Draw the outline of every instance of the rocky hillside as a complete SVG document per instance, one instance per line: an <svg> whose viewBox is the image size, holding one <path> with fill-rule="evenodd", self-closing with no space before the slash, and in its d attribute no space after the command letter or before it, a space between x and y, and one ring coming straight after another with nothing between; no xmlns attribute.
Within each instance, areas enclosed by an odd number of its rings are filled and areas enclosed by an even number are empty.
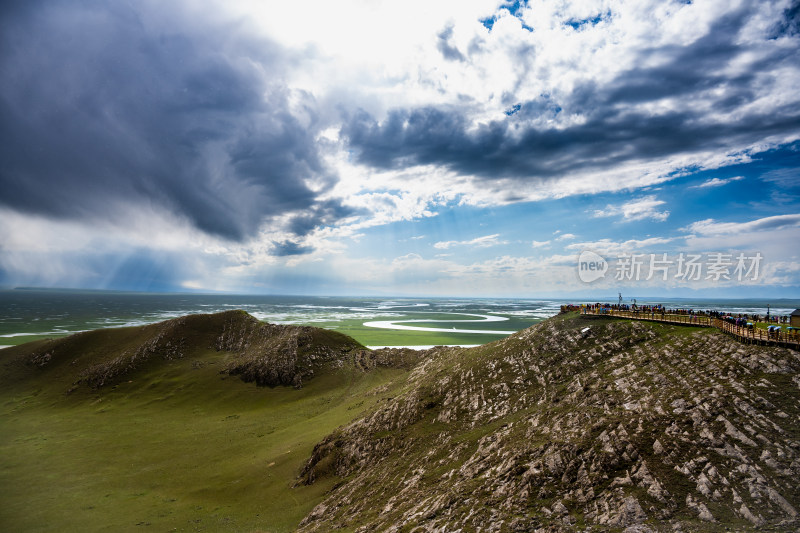
<svg viewBox="0 0 800 533"><path fill-rule="evenodd" d="M355 358L365 365L379 364L381 360L348 336L317 328L263 323L243 311L229 311L216 314L186 316L142 327L118 328L90 331L63 338L39 342L6 349L3 378L11 382L33 376L51 375L54 381L67 381L72 392L83 386L96 389L115 384L146 367L212 350L218 351L222 360L221 372L239 376L246 381L268 386L285 385L299 387L323 364L340 364L345 359Z"/></svg>
<svg viewBox="0 0 800 533"><path fill-rule="evenodd" d="M714 330L565 314L500 341L472 349L440 348L419 352L408 350L367 350L349 337L317 328L264 324L240 310L210 315L193 315L143 327L106 329L4 349L0 386L14 402L36 397L44 387L57 392L60 403L69 390L75 410L119 386L118 405L137 387L163 398L178 374L201 368L207 386L227 373L261 385L299 387L315 376L326 384L316 393L329 402L328 388L345 376L361 376L378 365L409 369L375 381L377 388L358 392L342 415L311 439L288 466L275 494L288 498L328 490L320 504L299 524L299 531L510 531L798 531L800 520L800 354L787 349L744 345ZM321 440L307 456L319 436L352 417L358 417ZM202 410L202 396L192 396L196 409ZM295 490L288 486L297 473Z"/></svg>
<svg viewBox="0 0 800 533"><path fill-rule="evenodd" d="M379 407L319 442L297 482L310 485L328 477L339 483L301 524L300 531L329 531L336 528L359 531L618 531L707 531L748 530L797 531L800 525L800 354L787 349L744 345L714 330L571 315L551 319L506 339L474 349L436 349L425 353L400 395L384 398Z"/></svg>

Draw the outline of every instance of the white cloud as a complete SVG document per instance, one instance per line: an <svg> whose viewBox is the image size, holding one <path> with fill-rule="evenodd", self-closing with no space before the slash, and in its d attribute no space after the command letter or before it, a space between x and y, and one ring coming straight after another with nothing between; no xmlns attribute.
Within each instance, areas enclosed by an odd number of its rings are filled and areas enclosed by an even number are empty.
<svg viewBox="0 0 800 533"><path fill-rule="evenodd" d="M454 246L468 246L472 247L483 248L505 244L508 244L508 241L503 241L499 240L499 234L494 234L475 238L470 240L458 241L441 241L434 244L435 249L448 249Z"/></svg>
<svg viewBox="0 0 800 533"><path fill-rule="evenodd" d="M787 187L797 187L800 183L800 170L796 168L785 168L781 169L777 169L767 172L760 176L761 180Z"/></svg>
<svg viewBox="0 0 800 533"><path fill-rule="evenodd" d="M634 239L623 241L614 241L610 239L603 239L594 241L574 243L567 246L568 250L584 251L585 250L593 251L607 257L644 249L655 252L657 247L663 248L663 246L674 242L677 238L663 237L654 237L640 240Z"/></svg>
<svg viewBox="0 0 800 533"><path fill-rule="evenodd" d="M595 217L620 217L622 221L667 220L670 214L662 200L640 191L695 172L749 161L753 154L797 138L797 132L777 133L753 141L751 137L735 137L711 148L653 151L656 155L629 155L621 143L619 153L592 156L615 164L572 169L549 179L485 178L432 162L375 169L359 162L342 129L343 121L363 108L381 124L392 109L433 107L463 111L469 134L498 121L516 121L506 142L533 130L556 135L592 121L593 106L574 96L589 87L609 88L623 75L666 64L668 53L714 35L713 25L747 4L722 0L688 3L655 1L530 1L517 18L502 10L491 32L479 22L497 11L500 0L401 1L382 0L310 0L302 4L243 0L221 4L232 20L249 20L262 31L267 43L277 43L282 59L299 66L282 74L294 116L305 124L315 122L316 139L333 180L307 184L322 200L340 201L354 213L299 238L288 233L289 217L271 219L254 240L233 244L206 235L166 213L121 213L119 222L97 228L85 223L55 222L0 211L0 266L8 272L43 271L42 277L56 284L97 274L90 266L71 264L67 257L92 248L100 253L122 253L138 247L185 254L189 262L207 258L183 284L188 287L240 288L293 268L316 277L322 269L334 280L352 279L354 272L378 290L416 273L430 290L462 295L465 278L491 292L537 291L574 282L574 255L555 255L537 260L508 256L462 265L445 252L429 260L413 253L390 260L349 257L349 244L365 234L362 230L396 222L435 217L440 206L489 206L619 191L640 197L593 212ZM701 126L741 125L743 116L798 108L800 68L787 60L777 71L763 71L758 65L775 52L787 54L797 46L796 37L767 40L765 34L787 3L765 0L747 17L735 43L747 52L719 64L708 75L727 80L745 74L756 80L746 104L726 108L713 104L726 101L728 87L720 85L687 97L669 93L656 100L632 99L621 102L626 113L651 117L692 116ZM592 249L602 253L650 249L684 239L693 250L718 246L759 247L781 260L783 276L798 262L791 260L800 215L783 215L741 223L701 220L687 227L688 236L571 243L567 250ZM467 240L443 240L433 245L439 251L462 247L486 248L507 244L498 233ZM311 253L276 259L270 243L290 241L315 250ZM451 26L450 45L458 49L465 61L449 61L436 49L440 33ZM788 185L798 183L796 169L764 173L761 180ZM535 250L577 237L558 230L550 240L530 242ZM608 12L613 15L576 31L566 22L591 19ZM185 5L192 16L217 17L205 6ZM707 180L696 188L720 187L743 177ZM503 113L517 103L534 106L509 118ZM54 262L41 261L42 254L61 257Z"/></svg>
<svg viewBox="0 0 800 533"><path fill-rule="evenodd" d="M791 271L791 266L800 262L800 249L791 245L796 242L800 231L800 214L789 214L761 218L744 222L719 222L709 219L696 222L683 229L692 233L685 238L686 249L695 252L711 252L724 251L733 253L744 252L750 255L760 253L764 258L764 274L759 281L766 285L777 284L800 285L800 270Z"/></svg>
<svg viewBox="0 0 800 533"><path fill-rule="evenodd" d="M746 222L717 222L712 219L708 219L696 222L688 226L686 230L690 232L708 236L732 234L742 234L754 232L773 231L781 229L800 227L800 214L788 214L762 218Z"/></svg>
<svg viewBox="0 0 800 533"><path fill-rule="evenodd" d="M713 178L702 183L698 185L692 186L689 188L705 188L722 186L735 181L743 180L745 178L742 176L737 176L735 177L719 179L721 178Z"/></svg>
<svg viewBox="0 0 800 533"><path fill-rule="evenodd" d="M178 251L189 249L201 250L217 246L222 241L196 229L185 220L173 216L169 213L159 209L128 208L116 205L116 219L99 224L93 220L78 221L66 220L56 220L32 214L25 214L0 207L0 249L5 254L19 252L58 254L69 254L87 250L99 252L121 252L135 248L146 248L155 250Z"/></svg>
<svg viewBox="0 0 800 533"><path fill-rule="evenodd" d="M211 282L204 287L210 290L217 288L213 280L221 278L219 271L229 266L247 262L253 255L253 251L242 245L232 247L226 242L199 231L186 221L159 210L132 210L121 207L117 210L118 219L109 222L54 220L0 208L0 251L0 269L15 286L85 287L90 288L119 288L115 275L120 271L129 278L138 274L137 268L167 271L168 279L155 279L156 282L174 286L182 284L181 276L191 276Z"/></svg>
<svg viewBox="0 0 800 533"><path fill-rule="evenodd" d="M698 149L645 159L623 157L611 168L576 169L551 180L483 180L433 164L381 171L358 164L339 134L339 109L351 113L363 108L381 122L391 109L451 105L465 112L475 130L493 120L503 120L510 103L539 101L544 94L556 105L569 101L576 87L606 86L627 70L657 66L667 58L656 54L643 59L642 49L674 49L688 45L707 34L719 18L741 7L717 0L706 3L674 4L654 0L632 4L616 0L597 2L535 2L519 9L520 20L500 9L498 0L445 1L432 3L422 0L404 2L348 0L341 2L310 1L301 14L294 5L251 1L238 2L228 9L253 21L270 37L300 53L315 66L296 71L289 85L310 92L317 100L323 121L330 122L324 137L333 144L327 161L341 178L328 195L367 211L356 224L363 227L430 216L436 205L450 201L479 206L645 188L680 177L683 169L713 169L748 160L750 151L787 142L784 135L760 139L758 145L736 142L721 149ZM630 112L640 111L653 116L675 111L723 120L736 119L712 112L715 95L709 91L700 98L665 98L657 102L627 103ZM552 115L545 112L516 116L521 133L531 128L551 128L556 132L588 120L589 109L565 109ZM799 80L798 69L788 68L778 82L761 83L756 105L799 101L792 85ZM743 44L761 43L767 23L781 15L781 2L765 2L748 22L742 36ZM438 37L445 28L452 28L449 44L459 50L465 61L448 61L437 48ZM670 213L639 206L644 211L623 211L624 220L665 220ZM769 50L760 45L757 51L724 68L746 73ZM607 13L614 15L596 25L588 24L576 32L566 22L591 18ZM479 21L495 13L500 15L490 32ZM531 33L522 27L521 21L537 30Z"/></svg>
<svg viewBox="0 0 800 533"><path fill-rule="evenodd" d="M605 217L622 216L624 221L634 221L648 219L652 219L658 221L664 221L669 217L670 211L661 211L656 209L667 202L658 199L653 195L649 195L618 205L608 205L603 209L594 211L594 217Z"/></svg>
<svg viewBox="0 0 800 533"><path fill-rule="evenodd" d="M311 0L301 15L293 5L251 1L238 2L228 9L253 21L272 39L298 52L315 66L293 72L289 86L301 88L316 97L322 120L330 125L322 130L331 147L325 160L341 178L327 194L362 212L328 234L342 236L357 229L434 216L437 206L449 204L488 206L585 194L637 190L663 183L699 169L713 169L749 160L751 150L762 150L786 141L781 135L760 139L758 145L735 143L721 149L699 149L644 159L624 156L611 168L576 169L551 180L484 179L434 164L380 170L359 164L340 133L340 109L349 114L363 108L380 123L391 109L453 106L464 112L475 130L493 120L505 120L510 103L533 102L547 94L554 105L569 101L577 86L606 86L627 70L657 66L667 58L656 53L643 59L642 49L674 49L691 44L708 33L718 19L739 7L717 0L706 3L674 4L654 0L633 4L616 0L601 2L533 2L519 9L520 20L500 9L498 0L445 1L432 3L421 0L405 2L346 0L340 3ZM680 99L668 97L656 102L628 103L630 112L645 112L651 116L677 111L708 118L715 96L710 92L699 98ZM515 116L521 133L531 128L551 128L556 132L588 120L588 110L566 109L556 114L536 113ZM599 210L597 216L620 216L626 221L649 219L663 221L670 217L662 202L648 195L627 204ZM742 31L743 44L762 43L766 24L781 14L781 3L766 2ZM785 82L760 84L759 106L772 101L798 101L790 80L798 81L797 68L784 71ZM445 28L452 28L448 43L459 50L465 61L448 61L437 48L439 36ZM724 68L748 73L751 65L769 51L761 48ZM613 14L595 26L589 23L576 32L566 22L590 19L608 12ZM495 13L500 15L490 32L479 21ZM522 27L521 21L537 30L531 33ZM519 50L533 51L522 56Z"/></svg>

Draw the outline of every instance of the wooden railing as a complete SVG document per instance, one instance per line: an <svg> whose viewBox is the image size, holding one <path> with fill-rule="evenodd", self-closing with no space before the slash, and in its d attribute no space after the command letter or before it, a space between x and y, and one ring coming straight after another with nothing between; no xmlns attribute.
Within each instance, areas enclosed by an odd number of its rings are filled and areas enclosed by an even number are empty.
<svg viewBox="0 0 800 533"><path fill-rule="evenodd" d="M790 333L781 329L776 331L771 332L764 328L738 326L720 319L714 319L713 326L746 342L755 342L761 344L775 344L800 347L800 333L794 332Z"/></svg>
<svg viewBox="0 0 800 533"><path fill-rule="evenodd" d="M599 308L595 309L587 308L582 311L586 314L590 314L634 319L695 326L702 327L709 327L713 326L712 319L709 317L685 314L673 314L656 312L632 311L624 311L607 308Z"/></svg>
<svg viewBox="0 0 800 533"><path fill-rule="evenodd" d="M756 327L738 326L724 320L705 316L685 314L675 314L645 311L625 311L608 308L583 308L580 313L602 316L640 320L700 327L713 327L733 336L743 342L762 344L779 345L795 348L800 348L800 332L787 332L783 330L770 332L765 329Z"/></svg>

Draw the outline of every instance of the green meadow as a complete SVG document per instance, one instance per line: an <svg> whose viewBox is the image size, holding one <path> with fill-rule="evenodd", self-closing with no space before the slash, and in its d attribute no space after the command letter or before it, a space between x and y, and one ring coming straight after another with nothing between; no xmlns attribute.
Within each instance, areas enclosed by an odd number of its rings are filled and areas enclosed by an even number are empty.
<svg viewBox="0 0 800 533"><path fill-rule="evenodd" d="M132 354L151 326L107 329L70 339L68 352L41 367L15 362L16 357L49 346L47 339L0 350L0 531L252 531L275 532L292 531L321 499L334 481L321 481L311 486L294 486L304 464L318 441L387 397L395 396L405 383L407 370L392 368L361 369L348 360L319 368L300 388L257 386L221 372L228 356L211 348L215 334L195 329L195 337L183 358L150 362L114 384L95 390L85 385L74 388L82 369L109 358L107 348ZM366 345L397 345L483 344L506 335L390 330L363 326L362 318L313 324L346 334ZM511 320L503 322L426 322L413 325L448 328L513 330L529 326L533 320ZM427 313L412 317L439 320L469 318L456 315Z"/></svg>
<svg viewBox="0 0 800 533"><path fill-rule="evenodd" d="M374 346L452 345L477 345L495 341L508 335L504 333L493 334L445 332L431 332L407 330L394 330L364 326L365 319L341 319L341 320L297 322L298 325L306 325L334 330L352 337L363 345ZM459 319L469 320L470 316L408 312L405 317L382 317L375 320L390 321L395 319L401 324L410 319L440 320L442 322L416 322L407 324L412 326L445 329L466 329L512 331L520 331L542 320L533 318L513 318L500 322L484 322L477 320L466 322L458 322ZM29 335L1 338L0 345L18 345L34 341L67 336L53 334L43 335Z"/></svg>
<svg viewBox="0 0 800 533"><path fill-rule="evenodd" d="M507 333L492 334L433 332L406 330L393 330L363 326L364 320L356 319L325 322L318 322L311 325L337 331L353 338L365 346L403 346L426 345L476 345L485 344L506 337ZM464 329L510 331L518 331L526 328L541 320L535 319L512 319L501 322L429 322L407 323L412 326L447 329L451 328ZM424 318L434 320L442 320L453 319L453 315L443 315L442 317L414 316L410 318ZM404 317L396 320L401 324L408 318ZM389 318L383 320L393 320Z"/></svg>
<svg viewBox="0 0 800 533"><path fill-rule="evenodd" d="M112 389L96 391L82 389L66 395L70 382L48 372L27 379L5 363L0 385L0 531L116 531L291 531L320 500L329 485L293 486L300 469L319 440L401 386L407 372L394 369L376 369L367 373L347 365L320 373L300 389L259 387L220 373L220 355L212 349L144 369ZM0 351L0 362L6 362L14 349Z"/></svg>

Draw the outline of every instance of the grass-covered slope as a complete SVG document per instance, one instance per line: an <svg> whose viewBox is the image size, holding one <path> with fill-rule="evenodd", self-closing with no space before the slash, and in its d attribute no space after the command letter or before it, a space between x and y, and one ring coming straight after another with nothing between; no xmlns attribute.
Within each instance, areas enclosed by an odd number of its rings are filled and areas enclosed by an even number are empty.
<svg viewBox="0 0 800 533"><path fill-rule="evenodd" d="M139 328L102 330L0 350L0 531L294 531L425 531L530 531L543 530L649 531L797 530L800 499L800 356L791 350L743 345L714 330L569 315L556 317L498 342L472 349L395 350L367 351L349 337L319 329L262 324L242 311L185 317Z"/></svg>
<svg viewBox="0 0 800 533"><path fill-rule="evenodd" d="M382 400L371 413L332 433L316 446L299 479L309 486L334 480L339 483L301 524L301 531L472 531L597 530L720 531L766 527L780 531L796 531L800 498L800 355L787 349L747 346L713 330L569 316L552 319L498 342L473 349L445 349L434 352L416 367L398 395Z"/></svg>
<svg viewBox="0 0 800 533"><path fill-rule="evenodd" d="M42 341L0 351L0 531L292 531L334 483L292 487L314 445L330 432L358 416L401 385L414 361L414 352L367 352L346 336L322 330L264 325L241 311L218 314L189 316L149 326L88 332L52 341ZM288 384L265 388L239 378L266 384Z"/></svg>
<svg viewBox="0 0 800 533"><path fill-rule="evenodd" d="M242 310L208 315L191 315L141 327L94 330L62 338L31 343L3 351L4 371L0 378L0 385L12 386L29 378L50 378L56 382L71 381L70 391L82 385L95 389L116 384L139 371L210 349L223 354L221 371L239 375L246 381L253 381L260 385L302 385L303 379L312 376L316 367L364 347L343 334L316 328L262 323Z"/></svg>

